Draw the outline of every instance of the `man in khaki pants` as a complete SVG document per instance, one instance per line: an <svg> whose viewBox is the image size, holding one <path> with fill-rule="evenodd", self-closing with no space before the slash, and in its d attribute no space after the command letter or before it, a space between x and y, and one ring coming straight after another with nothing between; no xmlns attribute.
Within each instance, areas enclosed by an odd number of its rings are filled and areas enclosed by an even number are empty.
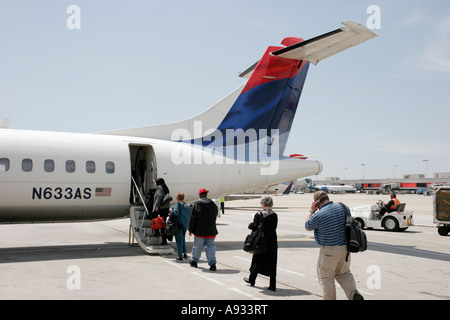
<svg viewBox="0 0 450 320"><path fill-rule="evenodd" d="M355 281L350 269L350 255L348 255L348 261L346 261L347 253L347 243L345 230L346 218L346 213L339 203L333 203L325 192L321 191L317 191L314 195L314 202L312 203L310 213L305 224L305 228L309 231L314 230L314 236L317 243L321 246L317 266L317 270L319 282L322 288L325 300L336 300L335 278L343 289L348 299L353 300L362 300L364 299L357 290Z"/></svg>

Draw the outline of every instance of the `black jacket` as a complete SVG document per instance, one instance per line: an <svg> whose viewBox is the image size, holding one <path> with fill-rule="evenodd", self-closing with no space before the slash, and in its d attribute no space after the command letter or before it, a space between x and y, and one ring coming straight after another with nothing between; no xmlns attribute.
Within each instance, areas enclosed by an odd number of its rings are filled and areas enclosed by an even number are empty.
<svg viewBox="0 0 450 320"><path fill-rule="evenodd" d="M156 192L154 196L153 212L154 210L155 212L155 208L158 207L158 211L160 209L169 209L170 207L170 202L167 202L167 203L163 205L161 204L166 194L162 186L157 186Z"/></svg>
<svg viewBox="0 0 450 320"><path fill-rule="evenodd" d="M190 232L197 236L203 237L207 237L214 236L218 234L216 227L216 220L218 212L218 208L212 200L208 198L201 198L195 202L192 209L191 216L189 224L189 232Z"/></svg>
<svg viewBox="0 0 450 320"><path fill-rule="evenodd" d="M264 218L261 215L261 211L255 214L253 222L249 224L249 229L256 230L261 222L263 224L263 228L264 234L266 238L266 251L261 254L254 254L252 258L252 262L249 270L252 273L259 273L268 276L272 276L276 275L277 263L277 253L278 249L276 228L277 230L278 219L277 214L273 212Z"/></svg>

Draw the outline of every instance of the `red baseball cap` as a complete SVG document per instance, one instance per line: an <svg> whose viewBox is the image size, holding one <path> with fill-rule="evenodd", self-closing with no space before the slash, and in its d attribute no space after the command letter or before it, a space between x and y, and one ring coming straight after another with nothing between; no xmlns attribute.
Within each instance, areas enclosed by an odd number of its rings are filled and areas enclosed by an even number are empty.
<svg viewBox="0 0 450 320"><path fill-rule="evenodd" d="M198 193L199 194L204 193L208 193L209 191L204 188L203 188L199 190Z"/></svg>

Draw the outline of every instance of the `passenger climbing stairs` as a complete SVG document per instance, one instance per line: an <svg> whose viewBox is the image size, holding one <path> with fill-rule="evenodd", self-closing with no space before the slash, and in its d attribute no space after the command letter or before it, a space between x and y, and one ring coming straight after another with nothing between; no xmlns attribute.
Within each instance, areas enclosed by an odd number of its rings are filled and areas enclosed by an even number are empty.
<svg viewBox="0 0 450 320"><path fill-rule="evenodd" d="M152 220L149 212L145 205L145 202L133 178L133 182L135 186L135 190L139 193L140 203L137 203L130 206L130 225L129 244L133 246L136 242L145 252L152 254L158 254L163 255L175 253L175 250L169 245L161 245L162 240L160 230L152 230Z"/></svg>

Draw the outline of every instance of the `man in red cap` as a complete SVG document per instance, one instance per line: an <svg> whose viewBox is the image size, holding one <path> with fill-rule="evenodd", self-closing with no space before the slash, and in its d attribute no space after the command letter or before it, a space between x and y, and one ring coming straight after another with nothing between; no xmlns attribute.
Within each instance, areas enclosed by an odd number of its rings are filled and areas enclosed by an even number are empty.
<svg viewBox="0 0 450 320"><path fill-rule="evenodd" d="M192 250L192 259L189 264L193 267L197 267L197 263L199 262L203 247L205 247L205 251L210 271L216 271L215 244L215 238L218 233L216 226L216 220L218 212L218 209L216 205L211 199L207 198L208 190L203 188L198 191L200 199L195 202L193 206L189 226L190 235L194 233L194 242Z"/></svg>

